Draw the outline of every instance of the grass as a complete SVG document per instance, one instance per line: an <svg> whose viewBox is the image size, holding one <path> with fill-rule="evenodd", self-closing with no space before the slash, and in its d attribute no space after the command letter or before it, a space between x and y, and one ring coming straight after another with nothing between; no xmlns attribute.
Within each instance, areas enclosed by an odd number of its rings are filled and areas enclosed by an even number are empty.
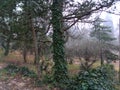
<svg viewBox="0 0 120 90"><path fill-rule="evenodd" d="M28 69L34 71L36 73L37 73L36 66L33 64L24 64L26 65L22 65L28 67Z"/></svg>
<svg viewBox="0 0 120 90"><path fill-rule="evenodd" d="M80 65L78 64L68 64L68 71L71 72L69 73L73 75L78 73L80 69ZM94 63L92 67L92 68L96 68L96 67L100 66L100 61L98 61Z"/></svg>
<svg viewBox="0 0 120 90"><path fill-rule="evenodd" d="M93 65L92 67L95 68L99 66L100 66L100 61L96 61Z"/></svg>
<svg viewBox="0 0 120 90"><path fill-rule="evenodd" d="M70 64L69 63L68 68L70 71L76 70L79 70L80 69L80 65Z"/></svg>
<svg viewBox="0 0 120 90"><path fill-rule="evenodd" d="M9 63L18 64L25 62L24 61L23 57L20 51L11 52L6 56L3 55L3 50L0 49L0 61L3 62L1 61ZM34 55L27 55L27 63L32 64L34 61Z"/></svg>
<svg viewBox="0 0 120 90"><path fill-rule="evenodd" d="M78 73L80 69L80 65L70 64L68 64L68 70L70 74L77 74Z"/></svg>
<svg viewBox="0 0 120 90"><path fill-rule="evenodd" d="M116 86L117 90L120 90L120 84L117 84Z"/></svg>
<svg viewBox="0 0 120 90"><path fill-rule="evenodd" d="M0 49L0 61L4 61L8 63L18 64L19 65L23 65L27 66L30 70L32 70L36 72L36 66L33 64L32 64L34 60L34 56L32 55L28 55L27 60L28 58L27 64L25 64L23 63L23 59L22 54L18 51L13 52L9 54L9 55L5 57L4 55L3 57L3 51L4 50ZM68 70L69 72L74 74L78 73L80 69L80 65L78 64L69 64L68 66ZM100 61L98 61L93 64L93 68L95 68L99 66L100 66ZM116 70L118 71L119 68L118 65L114 64Z"/></svg>

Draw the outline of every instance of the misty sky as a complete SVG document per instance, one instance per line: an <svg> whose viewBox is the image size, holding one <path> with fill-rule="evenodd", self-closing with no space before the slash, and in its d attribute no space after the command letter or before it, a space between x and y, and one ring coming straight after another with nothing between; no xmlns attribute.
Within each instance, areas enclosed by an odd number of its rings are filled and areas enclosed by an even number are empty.
<svg viewBox="0 0 120 90"><path fill-rule="evenodd" d="M106 20L106 21L110 21L107 23L106 24L108 25L112 27L113 27L114 31L113 29L113 33L114 33L116 37L118 37L119 27L119 23L120 15L110 14L111 13L102 12L101 17L102 18ZM115 4L116 8L114 12L114 13L119 14L120 14L120 1ZM111 10L113 8L112 6Z"/></svg>
<svg viewBox="0 0 120 90"><path fill-rule="evenodd" d="M102 12L100 16L102 19L105 19L105 21L109 21L105 24L111 26L113 28L113 32L116 37L118 37L118 34L119 30L118 32L119 28L119 21L120 15L116 15L104 12ZM115 3L116 4L109 9L111 11L113 10L114 8L114 11L114 13L119 14L120 14L120 1L119 0ZM77 2L81 2L85 0L83 0L74 0ZM114 7L115 7L116 7L115 10Z"/></svg>

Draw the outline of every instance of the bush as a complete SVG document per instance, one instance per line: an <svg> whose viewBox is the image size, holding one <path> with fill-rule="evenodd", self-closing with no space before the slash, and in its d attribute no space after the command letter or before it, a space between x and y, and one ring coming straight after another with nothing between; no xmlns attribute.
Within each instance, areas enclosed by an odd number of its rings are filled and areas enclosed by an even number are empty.
<svg viewBox="0 0 120 90"><path fill-rule="evenodd" d="M16 66L12 64L11 64L6 67L5 68L6 72L7 70L9 74L19 73L17 72L19 72L19 68Z"/></svg>
<svg viewBox="0 0 120 90"><path fill-rule="evenodd" d="M29 76L27 77L37 78L37 74L33 71L29 70L27 67L19 67L11 64L9 65L4 69L8 72L8 74L12 75L13 74L19 73L23 76Z"/></svg>
<svg viewBox="0 0 120 90"><path fill-rule="evenodd" d="M48 83L53 84L54 83L53 76L51 75L46 75L43 77L43 82L46 84L50 84Z"/></svg>
<svg viewBox="0 0 120 90"><path fill-rule="evenodd" d="M86 71L81 71L78 76L74 77L75 78L70 79L70 81L67 86L67 90L116 90L115 85L115 80L114 75L115 77L115 71L113 67L114 66L108 65L104 65L95 69L91 69Z"/></svg>
<svg viewBox="0 0 120 90"><path fill-rule="evenodd" d="M21 67L20 66L19 71L23 76L33 77L31 78L36 78L37 76L37 74L33 71L30 70L26 67Z"/></svg>

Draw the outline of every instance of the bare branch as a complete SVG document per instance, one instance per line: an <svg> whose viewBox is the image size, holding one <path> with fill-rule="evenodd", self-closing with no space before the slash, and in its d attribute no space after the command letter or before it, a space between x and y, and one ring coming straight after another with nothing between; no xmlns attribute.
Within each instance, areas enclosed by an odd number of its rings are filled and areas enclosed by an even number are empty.
<svg viewBox="0 0 120 90"><path fill-rule="evenodd" d="M111 1L111 2L106 5L101 5L103 4L97 5L100 6L90 10L88 10L82 13L81 11L80 15L78 12L80 11L78 9L76 14L75 12L72 14L68 14L68 15L63 17L64 20L67 20L76 19L71 25L64 29L64 31L68 30L69 29L74 25L80 20L82 20L86 18L88 16L89 16L94 12L106 7L109 7L113 4L114 0Z"/></svg>

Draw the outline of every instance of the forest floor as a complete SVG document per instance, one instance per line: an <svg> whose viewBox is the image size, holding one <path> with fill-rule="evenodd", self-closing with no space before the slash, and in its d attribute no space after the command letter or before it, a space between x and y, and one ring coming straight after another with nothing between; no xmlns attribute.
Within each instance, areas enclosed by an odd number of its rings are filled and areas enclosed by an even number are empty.
<svg viewBox="0 0 120 90"><path fill-rule="evenodd" d="M3 73L2 75L0 72L0 90L51 90L47 88L47 86L42 87L38 87L34 86L34 81L33 83L34 80L28 77L22 77L21 75L9 76L11 75L6 75ZM0 70L4 69L7 65L6 63L1 63L0 61ZM113 63L115 67L119 67L118 66L118 62L114 63ZM75 67L72 69L76 69L79 67ZM117 69L119 68L115 68ZM55 90L54 88L53 90Z"/></svg>
<svg viewBox="0 0 120 90"><path fill-rule="evenodd" d="M34 83L35 80L32 79L28 77L23 77L20 75L16 75L12 76L4 74L5 73L1 74L0 72L0 90L57 90L55 89L49 89L49 87L48 86L36 87ZM19 54L13 53L6 57L0 57L0 71L8 65L9 62L9 64L11 63L19 65L23 64L23 60L21 54L17 53ZM73 65L70 65L68 66L69 70L71 73L71 74L75 73L74 74L79 72L80 66L80 61L78 60L76 60ZM35 71L35 67L30 63L33 63L33 56L28 56L27 59L29 60L28 63L29 64L26 64L27 67ZM119 61L114 62L112 63L117 71L119 70ZM100 62L99 61L95 63L94 66L95 67L99 66L100 64Z"/></svg>
<svg viewBox="0 0 120 90"><path fill-rule="evenodd" d="M24 77L21 75L20 74L11 76L12 75L6 75L3 70L5 69L3 68L7 66L7 64L5 63L0 63L0 90L48 90L46 86L39 87L35 86L34 81L34 80L28 77ZM2 74L1 72L2 70Z"/></svg>

